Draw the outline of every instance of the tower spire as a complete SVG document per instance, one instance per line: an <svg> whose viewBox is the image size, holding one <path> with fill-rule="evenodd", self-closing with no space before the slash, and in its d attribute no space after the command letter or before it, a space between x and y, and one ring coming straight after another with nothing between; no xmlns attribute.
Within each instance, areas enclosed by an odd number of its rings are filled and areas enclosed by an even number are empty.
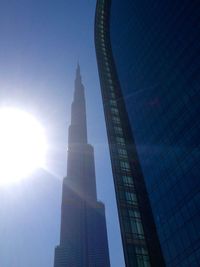
<svg viewBox="0 0 200 267"><path fill-rule="evenodd" d="M79 60L77 63L76 75L76 79L82 80L81 79L81 74Z"/></svg>
<svg viewBox="0 0 200 267"><path fill-rule="evenodd" d="M87 130L86 113L86 109L84 87L82 83L79 63L78 63L76 71L75 85L74 96L73 102L71 108L71 124L69 128L69 141L68 139L69 146L74 144L81 143L87 143Z"/></svg>

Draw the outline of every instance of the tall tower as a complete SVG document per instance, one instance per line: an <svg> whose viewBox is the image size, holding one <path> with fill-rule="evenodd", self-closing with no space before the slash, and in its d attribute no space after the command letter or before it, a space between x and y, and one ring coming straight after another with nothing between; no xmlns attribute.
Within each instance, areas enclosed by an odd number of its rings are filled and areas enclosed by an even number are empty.
<svg viewBox="0 0 200 267"><path fill-rule="evenodd" d="M87 141L86 108L85 102L84 87L82 83L80 71L80 66L78 65L76 72L74 98L71 109L71 124L69 128L68 147L67 177L64 178L63 183L61 218L61 222L60 245L56 247L55 252L54 267L110 267L109 257L106 225L104 204L98 201L97 200L95 175L94 156L93 148Z"/></svg>

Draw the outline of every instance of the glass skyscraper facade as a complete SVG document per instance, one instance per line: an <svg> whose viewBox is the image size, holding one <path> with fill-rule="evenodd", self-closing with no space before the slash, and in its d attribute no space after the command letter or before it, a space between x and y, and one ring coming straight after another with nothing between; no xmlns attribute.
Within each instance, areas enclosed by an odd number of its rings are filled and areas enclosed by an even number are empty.
<svg viewBox="0 0 200 267"><path fill-rule="evenodd" d="M144 267L157 266L162 267L164 264L162 256L151 209L149 203L148 197L135 146L125 105L122 95L114 64L110 47L108 26L110 15L110 1L97 1L95 25L95 39L100 78L102 90L103 101L106 118L106 123L109 142L116 195L119 217L124 252L126 267Z"/></svg>
<svg viewBox="0 0 200 267"><path fill-rule="evenodd" d="M152 211L166 266L171 267L180 267L200 266L200 181L199 177L200 169L200 152L199 148L200 132L200 21L200 2L187 0L180 1L138 0L134 1L130 0L122 1L118 0L106 1L100 0L97 4L97 9L103 21L103 28L96 18L96 47L100 78L107 125L111 124L107 110L106 93L109 94L109 89L105 85L106 78L116 89L116 80L122 94L117 99L123 99L126 111L122 110L118 112L128 114L131 130L134 136L135 145L145 182ZM116 74L109 77L109 71ZM112 134L108 128L108 137Z"/></svg>

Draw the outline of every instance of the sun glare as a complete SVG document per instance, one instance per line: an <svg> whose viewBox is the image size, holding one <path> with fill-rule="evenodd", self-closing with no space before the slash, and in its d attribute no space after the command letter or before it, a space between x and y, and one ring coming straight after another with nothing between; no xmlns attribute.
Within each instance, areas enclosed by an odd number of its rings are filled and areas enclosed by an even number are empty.
<svg viewBox="0 0 200 267"><path fill-rule="evenodd" d="M28 177L36 168L44 167L45 162L46 146L47 148L45 135L43 127L40 124L32 115L21 110L14 108L1 108L0 111L0 184L4 184L16 182Z"/></svg>

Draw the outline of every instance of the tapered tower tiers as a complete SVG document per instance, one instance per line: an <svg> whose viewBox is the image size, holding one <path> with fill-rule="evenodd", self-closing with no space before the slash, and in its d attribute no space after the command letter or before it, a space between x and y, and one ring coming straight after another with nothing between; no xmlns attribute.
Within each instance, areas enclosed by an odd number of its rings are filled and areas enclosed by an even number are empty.
<svg viewBox="0 0 200 267"><path fill-rule="evenodd" d="M105 212L103 203L97 201L95 172L93 147L87 142L87 134L86 111L84 88L81 77L79 63L76 72L74 98L71 109L71 125L69 126L68 149L67 176L63 181L62 203L61 212L61 222L60 245L56 247L55 252L54 267L110 267L109 258L107 235L105 216Z"/></svg>

